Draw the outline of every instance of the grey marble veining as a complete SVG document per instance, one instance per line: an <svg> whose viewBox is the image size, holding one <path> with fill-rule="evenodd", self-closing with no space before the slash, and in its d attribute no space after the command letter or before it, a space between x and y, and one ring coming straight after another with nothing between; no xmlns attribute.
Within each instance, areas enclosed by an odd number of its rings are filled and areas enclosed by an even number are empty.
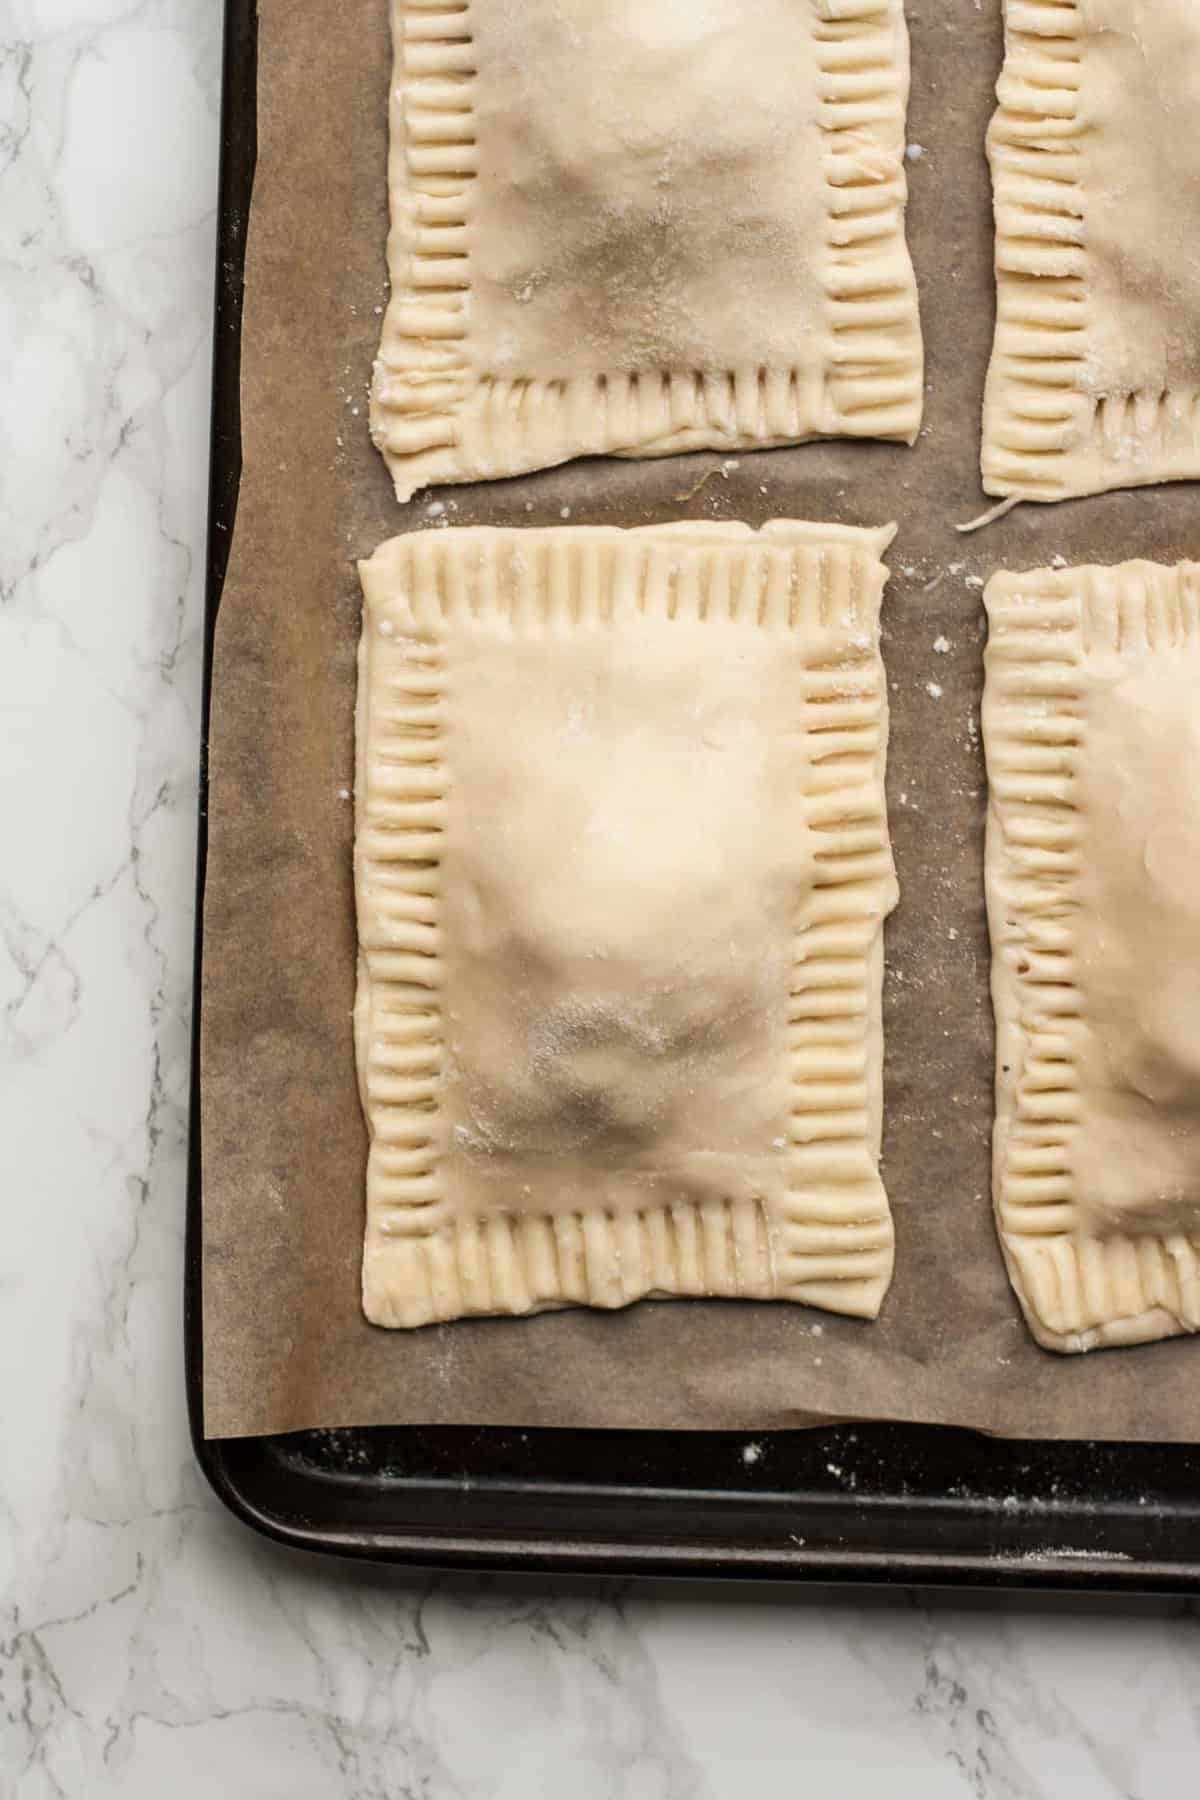
<svg viewBox="0 0 1200 1800"><path fill-rule="evenodd" d="M219 1510L193 1469L183 1417L179 1318L202 561L221 6L217 0L0 0L0 1146L5 1226L0 1242L0 1546L0 1793L24 1800L246 1796L251 1800L534 1800L638 1800L886 1794L890 1800L1184 1800L1196 1791L1200 1736L1200 1632L1189 1610L1151 1605L1111 1614L1048 1602L1026 1608L678 1589L416 1582L311 1564L260 1545Z"/></svg>

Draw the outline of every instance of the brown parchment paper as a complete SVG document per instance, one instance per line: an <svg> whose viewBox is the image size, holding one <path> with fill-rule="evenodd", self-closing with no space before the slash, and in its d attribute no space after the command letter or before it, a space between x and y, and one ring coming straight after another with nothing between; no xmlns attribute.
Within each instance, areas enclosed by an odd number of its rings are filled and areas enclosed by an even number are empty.
<svg viewBox="0 0 1200 1800"><path fill-rule="evenodd" d="M993 319L990 191L982 144L1002 51L998 0L909 0L913 67L910 233L929 356L927 421L918 447L822 444L741 456L735 469L706 454L654 462L595 462L439 494L453 523L601 522L628 525L680 517L900 522L884 619L893 724L888 789L902 900L887 932L885 1176L897 1224L897 1275L880 1320L870 1326L779 1304L671 1302L389 1333L366 1325L359 1304L365 1149L351 1037L355 942L351 874L354 665L360 602L353 560L398 530L440 528L421 500L401 510L367 434L367 386L384 300L386 106L390 69L386 0L260 0L259 157L250 223L243 347L244 470L232 558L216 633L202 1007L203 1302L206 1433L217 1437L319 1426L430 1422L556 1426L767 1429L845 1417L955 1423L1017 1436L1200 1440L1200 1346L1186 1341L1065 1360L1037 1349L1022 1326L997 1250L989 1199L992 1037L982 883L984 777L978 732L984 580L997 566L1200 554L1195 489L1150 490L1016 512L972 538L952 529L979 512L979 412Z"/></svg>

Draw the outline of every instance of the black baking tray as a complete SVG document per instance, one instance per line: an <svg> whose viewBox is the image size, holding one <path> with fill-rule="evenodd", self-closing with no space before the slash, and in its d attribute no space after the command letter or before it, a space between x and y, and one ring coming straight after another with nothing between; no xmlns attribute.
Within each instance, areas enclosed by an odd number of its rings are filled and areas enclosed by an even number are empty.
<svg viewBox="0 0 1200 1800"><path fill-rule="evenodd" d="M323 1431L211 1441L203 1437L200 1220L202 1165L199 1108L200 973L207 832L207 765L202 750L185 1297L188 1402L195 1453L216 1494L238 1517L269 1537L298 1548L407 1564L620 1574L643 1573L1177 1593L1200 1592L1200 1447L1013 1442L950 1429L860 1425L766 1434L409 1427ZM213 635L236 508L240 473L240 324L246 221L255 162L256 30L254 0L226 0L226 19L203 712L206 746Z"/></svg>

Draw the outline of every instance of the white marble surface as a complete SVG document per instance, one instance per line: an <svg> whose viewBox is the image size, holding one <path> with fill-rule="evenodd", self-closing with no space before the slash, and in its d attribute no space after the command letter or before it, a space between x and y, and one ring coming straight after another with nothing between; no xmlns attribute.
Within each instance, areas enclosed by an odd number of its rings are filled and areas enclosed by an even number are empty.
<svg viewBox="0 0 1200 1800"><path fill-rule="evenodd" d="M0 1794L21 1799L454 1800L639 1800L884 1793L892 1800L1185 1800L1200 1781L1200 1633L1194 1613L1162 1605L1112 1611L793 1596L406 1581L308 1564L261 1545L219 1510L192 1466L183 1413L179 1307L201 588L220 20L220 0L0 0L0 1149L5 1223L0 1245L0 1599Z"/></svg>

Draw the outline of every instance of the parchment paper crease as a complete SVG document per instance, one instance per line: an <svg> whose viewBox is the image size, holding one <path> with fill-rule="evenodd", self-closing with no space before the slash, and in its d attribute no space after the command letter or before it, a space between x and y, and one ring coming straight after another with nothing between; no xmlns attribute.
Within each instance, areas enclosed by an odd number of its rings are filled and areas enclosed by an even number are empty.
<svg viewBox="0 0 1200 1800"><path fill-rule="evenodd" d="M260 0L259 157L250 221L243 351L244 470L233 552L216 635L202 1016L203 1292L206 1432L217 1437L321 1426L417 1422L760 1430L851 1417L965 1424L1012 1436L1200 1439L1200 1346L1186 1341L1065 1361L1039 1350L1026 1335L1000 1263L988 1201L992 1047L982 886L983 773L978 734L983 579L997 566L1200 554L1200 519L1193 489L1148 490L1048 508L1025 506L974 538L957 538L952 525L979 512L979 408L992 328L991 217L983 138L1001 53L998 0L909 0L913 69L910 229L928 346L928 419L918 447L815 445L742 457L733 469L708 454L644 463L590 462L496 485L443 490L446 513L432 517L421 499L401 510L367 434L367 387L384 293L386 107L390 60L385 0ZM879 1323L869 1326L780 1305L659 1302L608 1315L577 1311L392 1334L366 1325L359 1304L365 1144L350 1035L355 966L351 860L352 724L359 597L353 562L395 531L462 523L558 523L566 506L575 521L632 524L679 517L792 517L900 523L884 623L893 719L888 789L902 900L887 933L885 1174L897 1225L897 1276Z"/></svg>

